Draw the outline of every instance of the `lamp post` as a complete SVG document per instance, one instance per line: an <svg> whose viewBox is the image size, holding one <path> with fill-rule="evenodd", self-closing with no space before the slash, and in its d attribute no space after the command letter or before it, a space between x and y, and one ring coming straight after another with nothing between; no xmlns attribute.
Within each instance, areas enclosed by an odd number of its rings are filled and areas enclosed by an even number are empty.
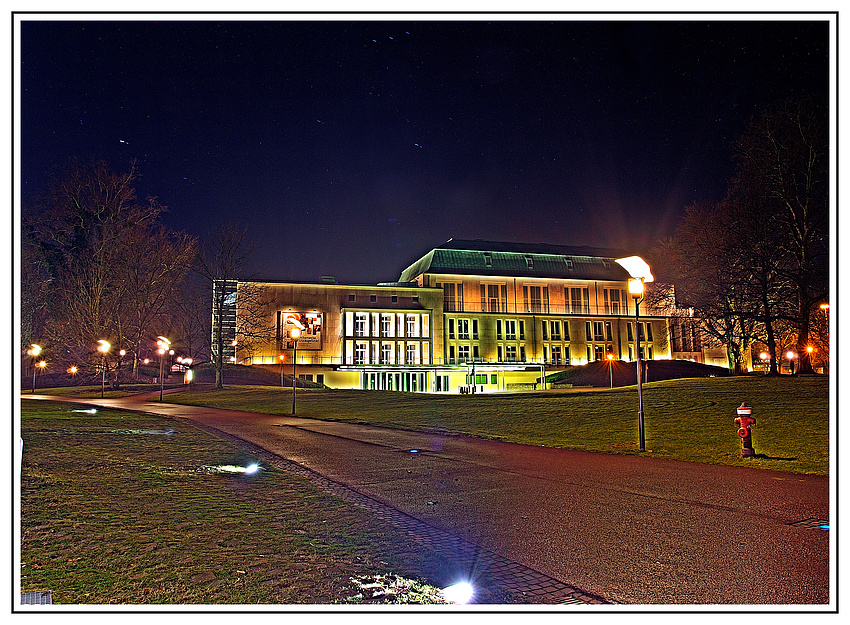
<svg viewBox="0 0 850 625"><path fill-rule="evenodd" d="M644 412L643 410L642 389L642 368L640 344L640 336L639 305L643 298L644 286L643 279L639 278L634 278L629 281L629 291L635 301L635 340L637 371L637 380L639 407L639 449L642 453L645 449Z"/></svg>
<svg viewBox="0 0 850 625"><path fill-rule="evenodd" d="M297 354L297 341L300 336L301 330L297 327L293 327L290 332L290 336L293 340L293 385L292 408L292 415L296 415L296 382L297 378L296 374Z"/></svg>
<svg viewBox="0 0 850 625"><path fill-rule="evenodd" d="M282 388L284 385L284 371L283 367L284 361L284 356L283 354L279 354L280 370L280 384Z"/></svg>
<svg viewBox="0 0 850 625"><path fill-rule="evenodd" d="M37 372L35 361L36 357L41 353L42 347L36 344L31 344L31 348L29 352L33 359L33 374L32 393L34 394L36 382L36 370Z"/></svg>
<svg viewBox="0 0 850 625"><path fill-rule="evenodd" d="M171 343L170 340L163 336L158 336L157 344L159 347L158 352L160 356L160 402L162 402L163 398L164 377L163 366L166 354Z"/></svg>
<svg viewBox="0 0 850 625"><path fill-rule="evenodd" d="M639 305L643 298L645 287L645 283L654 281L649 265L641 258L637 256L615 259L631 276L628 282L628 289L635 301L635 338L638 394L639 408L638 416L639 422L639 450L644 453L645 447L644 414L642 396L642 369L640 345Z"/></svg>
<svg viewBox="0 0 850 625"><path fill-rule="evenodd" d="M610 351L607 355L608 364L609 368L610 382L610 388L613 389L613 364L614 356Z"/></svg>
<svg viewBox="0 0 850 625"><path fill-rule="evenodd" d="M106 360L106 355L111 347L111 345L108 341L104 340L98 340L99 345L97 349L102 353L102 392L101 397L104 398L105 386Z"/></svg>
<svg viewBox="0 0 850 625"><path fill-rule="evenodd" d="M36 362L36 367L34 369L33 391L34 393L35 385L35 372L39 369L44 370L44 369L47 365L46 361L42 360L37 363Z"/></svg>

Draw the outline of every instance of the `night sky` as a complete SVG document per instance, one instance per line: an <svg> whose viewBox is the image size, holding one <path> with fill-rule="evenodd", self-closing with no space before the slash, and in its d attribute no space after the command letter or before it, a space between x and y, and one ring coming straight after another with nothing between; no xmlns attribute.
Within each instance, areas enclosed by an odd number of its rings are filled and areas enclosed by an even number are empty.
<svg viewBox="0 0 850 625"><path fill-rule="evenodd" d="M670 21L581 22L581 16L563 15L564 21L538 22L533 15L499 16L506 21L347 21L341 16L327 16L325 22L294 22L284 13L274 22L250 22L251 15L200 22L148 21L98 22L79 14L70 21L48 21L50 16L23 16L21 27L21 191L24 208L72 156L102 158L120 172L135 158L142 177L136 186L139 196L156 196L168 209L165 222L200 237L227 220L243 223L256 246L255 267L243 277L276 280L317 281L330 274L343 284L394 281L408 264L449 238L531 242L623 248L640 254L671 233L684 207L696 201L722 199L732 172L731 151L750 118L764 106L792 96L826 97L829 84L829 22L766 21Z"/></svg>

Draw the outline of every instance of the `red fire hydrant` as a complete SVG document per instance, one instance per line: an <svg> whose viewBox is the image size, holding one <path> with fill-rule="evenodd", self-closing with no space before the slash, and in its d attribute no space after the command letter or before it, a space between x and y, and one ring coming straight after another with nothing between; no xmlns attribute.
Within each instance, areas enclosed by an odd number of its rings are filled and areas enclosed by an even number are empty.
<svg viewBox="0 0 850 625"><path fill-rule="evenodd" d="M753 457L755 454L752 444L751 433L751 426L757 422L752 416L752 408L747 406L744 401L737 409L738 417L733 421L739 425L738 434L742 440L742 450L741 452L742 458Z"/></svg>

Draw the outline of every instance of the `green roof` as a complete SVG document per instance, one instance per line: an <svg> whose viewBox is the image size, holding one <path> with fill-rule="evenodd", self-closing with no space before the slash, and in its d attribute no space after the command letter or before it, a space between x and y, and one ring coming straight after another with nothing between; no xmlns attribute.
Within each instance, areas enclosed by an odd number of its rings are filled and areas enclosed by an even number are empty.
<svg viewBox="0 0 850 625"><path fill-rule="evenodd" d="M451 240L440 246L434 248L403 271L399 281L411 281L423 274L448 274L511 277L551 278L585 280L624 281L629 278L628 273L613 260L631 255L625 251L576 246L493 242L478 240Z"/></svg>

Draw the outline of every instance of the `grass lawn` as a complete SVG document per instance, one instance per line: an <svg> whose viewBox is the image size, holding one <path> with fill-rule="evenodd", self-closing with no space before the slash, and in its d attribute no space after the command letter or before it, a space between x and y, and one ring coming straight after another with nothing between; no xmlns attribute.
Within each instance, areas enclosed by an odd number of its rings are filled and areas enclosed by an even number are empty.
<svg viewBox="0 0 850 625"><path fill-rule="evenodd" d="M643 386L647 453L654 457L705 463L744 466L825 475L829 473L829 376L744 376L723 378L697 378L652 382ZM469 435L519 443L614 453L638 454L637 392L635 386L614 389L510 394L440 395L373 391L315 390L297 392L297 416L407 429ZM232 387L221 390L203 389L168 396L165 401L286 415L291 413L291 391L277 387ZM756 458L741 459L741 443L734 421L737 407L744 401L752 408L757 422L752 431Z"/></svg>
<svg viewBox="0 0 850 625"><path fill-rule="evenodd" d="M22 401L21 429L24 447L21 477L21 592L51 590L55 604L288 604L340 603L358 594L357 580L380 574L395 574L410 579L444 582L446 562L429 551L418 550L401 531L357 507L321 491L303 479L266 465L253 475L212 469L223 465L246 466L254 461L247 453L188 424L163 417L101 408L94 414L82 412L79 405L48 401ZM433 589L428 585L411 601L417 602ZM510 602L501 596L493 602Z"/></svg>

